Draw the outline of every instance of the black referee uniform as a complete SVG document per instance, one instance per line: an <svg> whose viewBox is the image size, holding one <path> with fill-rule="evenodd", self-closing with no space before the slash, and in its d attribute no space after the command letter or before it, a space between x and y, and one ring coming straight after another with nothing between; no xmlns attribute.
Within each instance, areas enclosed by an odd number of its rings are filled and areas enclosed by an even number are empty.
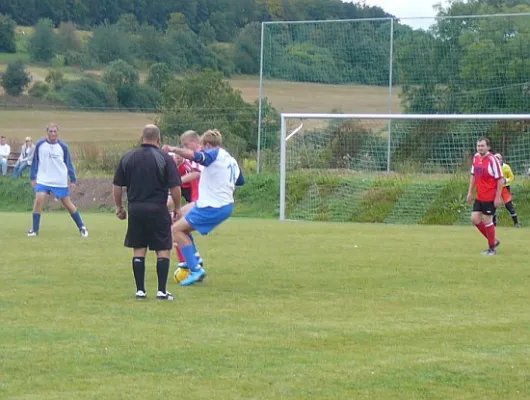
<svg viewBox="0 0 530 400"><path fill-rule="evenodd" d="M171 225L171 219L167 205L168 191L181 185L181 180L176 165L171 157L155 145L143 143L141 148L133 150L124 155L118 164L113 181L115 187L127 187L128 211L129 215L127 231L124 243L126 247L135 249L132 265L137 288L136 298L146 298L145 282L145 250L142 257L136 256L137 250L149 249L157 252L157 264L158 286L157 299L166 300L173 300L173 295L167 292L166 287L170 261L168 256L163 253L168 252L173 248Z"/></svg>
<svg viewBox="0 0 530 400"><path fill-rule="evenodd" d="M171 250L173 246L171 227L171 220L167 206L168 190L182 184L176 165L170 156L153 145L142 144L141 148L130 151L122 157L115 173L113 184L117 186L126 187L129 213L128 226L125 242L125 246L131 248L148 248L154 251Z"/></svg>

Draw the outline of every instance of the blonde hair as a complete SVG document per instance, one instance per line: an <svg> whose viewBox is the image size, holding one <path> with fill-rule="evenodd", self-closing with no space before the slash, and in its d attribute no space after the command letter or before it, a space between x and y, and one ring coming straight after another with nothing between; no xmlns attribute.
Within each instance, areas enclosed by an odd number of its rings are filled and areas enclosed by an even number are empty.
<svg viewBox="0 0 530 400"><path fill-rule="evenodd" d="M48 124L46 128L46 132L50 132L48 131L52 128L56 128L57 131L59 131L59 127L57 123L52 123Z"/></svg>
<svg viewBox="0 0 530 400"><path fill-rule="evenodd" d="M222 134L216 129L212 129L214 130L208 130L202 134L202 135L200 139L201 145L204 146L207 144L211 145L213 147L220 147L222 144Z"/></svg>
<svg viewBox="0 0 530 400"><path fill-rule="evenodd" d="M181 141L187 139L193 140L195 141L199 141L200 139L199 135L196 131L192 130L187 130L189 131L185 131L182 135L181 133L180 139Z"/></svg>

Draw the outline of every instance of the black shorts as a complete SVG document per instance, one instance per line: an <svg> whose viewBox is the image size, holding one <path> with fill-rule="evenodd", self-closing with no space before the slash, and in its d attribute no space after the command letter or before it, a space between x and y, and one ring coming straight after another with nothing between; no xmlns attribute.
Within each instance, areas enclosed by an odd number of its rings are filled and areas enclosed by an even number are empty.
<svg viewBox="0 0 530 400"><path fill-rule="evenodd" d="M192 192L191 187L186 187L188 188L181 188L181 193L182 197L186 200L187 203L191 203L192 201Z"/></svg>
<svg viewBox="0 0 530 400"><path fill-rule="evenodd" d="M489 215L494 216L496 211L496 209L493 201L483 202L484 201L475 200L473 206L473 212L480 212L485 215Z"/></svg>
<svg viewBox="0 0 530 400"><path fill-rule="evenodd" d="M129 206L129 211L128 226L124 244L127 248L148 248L153 251L172 250L173 244L171 229L171 218L166 205L157 205L155 206L141 207Z"/></svg>

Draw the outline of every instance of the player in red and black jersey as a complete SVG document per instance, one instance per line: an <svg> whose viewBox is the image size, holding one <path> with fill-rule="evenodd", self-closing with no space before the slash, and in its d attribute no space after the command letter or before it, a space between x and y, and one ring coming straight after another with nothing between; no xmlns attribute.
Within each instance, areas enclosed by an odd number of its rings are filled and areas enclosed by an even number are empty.
<svg viewBox="0 0 530 400"><path fill-rule="evenodd" d="M486 238L488 242L488 249L483 252L484 255L496 255L496 249L500 243L496 237L496 230L493 220L496 210L501 204L501 195L504 183L503 175L501 166L498 160L490 151L490 144L489 139L483 137L478 139L476 147L477 151L473 158L473 163L471 169L471 175L469 188L466 201L471 202L473 199L473 194L476 187L476 196L473 206L471 221Z"/></svg>

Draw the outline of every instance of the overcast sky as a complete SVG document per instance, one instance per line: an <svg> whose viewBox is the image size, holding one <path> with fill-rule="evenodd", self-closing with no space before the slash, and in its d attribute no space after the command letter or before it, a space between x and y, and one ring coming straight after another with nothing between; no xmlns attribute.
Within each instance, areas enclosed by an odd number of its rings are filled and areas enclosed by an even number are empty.
<svg viewBox="0 0 530 400"><path fill-rule="evenodd" d="M445 1L439 0L366 0L366 4L374 6L378 6L382 8L387 12L394 15L399 18L410 17L435 17L435 12L433 9L433 5L441 2L445 4ZM426 28L434 22L433 20L421 20L402 20L402 23L405 23L415 28L421 27Z"/></svg>

